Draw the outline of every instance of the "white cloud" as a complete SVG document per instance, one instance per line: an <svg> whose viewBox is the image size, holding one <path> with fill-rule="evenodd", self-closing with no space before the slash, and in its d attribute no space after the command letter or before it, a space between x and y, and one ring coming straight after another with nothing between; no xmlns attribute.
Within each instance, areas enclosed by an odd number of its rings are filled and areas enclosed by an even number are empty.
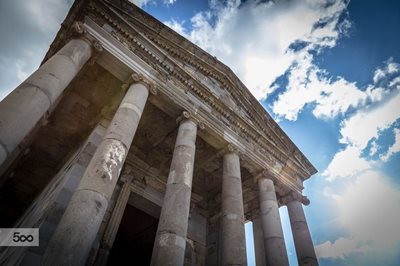
<svg viewBox="0 0 400 266"><path fill-rule="evenodd" d="M400 83L400 76L399 76L395 78L389 83L389 87L394 87L395 85L399 85Z"/></svg>
<svg viewBox="0 0 400 266"><path fill-rule="evenodd" d="M305 0L301 1L269 1L265 2L252 0L242 3L238 0L228 0L225 5L215 1L211 1L211 11L197 13L191 20L193 30L184 34L188 38L218 58L233 69L250 90L256 98L260 99L264 98L276 88L272 83L280 76L298 59L302 59L303 54L289 50L290 46L298 40L304 41L310 49L317 49L321 47L333 47L343 27L338 25L339 17L346 8L345 1L338 0L334 2L326 0L312 1ZM168 24L182 33L181 26L172 21ZM313 27L317 22L321 22L319 27Z"/></svg>
<svg viewBox="0 0 400 266"><path fill-rule="evenodd" d="M381 131L390 127L400 116L400 94L398 91L394 96L375 108L366 108L358 112L353 116L343 122L342 123L342 127L340 131L342 137L340 140L341 143L349 144L353 146L357 147L361 150L365 148L370 140L374 138L378 138Z"/></svg>
<svg viewBox="0 0 400 266"><path fill-rule="evenodd" d="M382 68L377 68L374 73L373 79L374 83L377 83L391 74L398 73L400 70L400 66L398 63L394 62L393 63L393 58L389 58L385 63L384 67Z"/></svg>
<svg viewBox="0 0 400 266"><path fill-rule="evenodd" d="M400 243L400 230L397 229L400 222L400 191L395 187L391 185L385 177L375 172L369 171L359 176L358 176L354 182L347 186L344 192L333 197L339 214L338 218L340 225L348 231L349 237L340 238L334 242L327 241L317 246L316 250L320 258L342 258L353 253L384 253L392 251L397 248Z"/></svg>
<svg viewBox="0 0 400 266"><path fill-rule="evenodd" d="M73 1L46 0L31 0L25 2L22 6L27 11L26 15L32 18L32 22L37 26L37 29L45 33L48 33L52 35L58 30L60 26L60 22L64 19Z"/></svg>
<svg viewBox="0 0 400 266"><path fill-rule="evenodd" d="M365 170L371 169L371 163L360 157L360 149L351 146L347 146L344 150L337 152L327 168L321 175L326 176L328 181L333 181L341 177L349 177L354 176Z"/></svg>
<svg viewBox="0 0 400 266"><path fill-rule="evenodd" d="M175 0L165 0L162 2L166 5L171 5L175 3L177 1Z"/></svg>
<svg viewBox="0 0 400 266"><path fill-rule="evenodd" d="M315 250L318 258L339 258L343 259L347 256L356 253L365 253L369 250L364 246L360 246L355 239L350 239L342 237L333 242L327 241L315 247Z"/></svg>
<svg viewBox="0 0 400 266"><path fill-rule="evenodd" d="M371 145L369 155L371 156L375 155L378 151L379 147L375 140L371 142Z"/></svg>
<svg viewBox="0 0 400 266"><path fill-rule="evenodd" d="M376 141L379 137L382 131L392 126L395 121L400 118L400 92L396 92L392 97L376 106L374 108L368 107L359 110L352 116L342 122L340 131L341 137L340 142L346 145L345 149L336 153L326 169L322 174L329 181L333 181L338 178L349 177L354 176L363 171L373 168L373 162L362 158L361 154L363 150L367 148L369 142L371 141L370 155L375 154L378 148ZM382 157L383 161L395 152L397 152L398 146L396 142L393 148L389 149L388 153Z"/></svg>
<svg viewBox="0 0 400 266"><path fill-rule="evenodd" d="M17 71L16 75L19 81L20 82L21 82L26 79L29 75L30 74L26 71L25 70L26 66L26 62L25 61L17 60L15 63L15 64Z"/></svg>
<svg viewBox="0 0 400 266"><path fill-rule="evenodd" d="M333 81L326 77L327 73L312 64L312 56L306 52L301 61L292 67L288 75L288 83L286 91L279 95L278 100L274 102L272 108L274 113L289 120L296 120L298 115L306 104L313 103L314 105L312 113L318 118L331 118L341 113L345 113L350 107L357 107L364 104L367 100L372 101L376 101L381 99L383 94L385 93L383 89L369 87L366 91L362 91L353 83L347 81L341 77Z"/></svg>
<svg viewBox="0 0 400 266"><path fill-rule="evenodd" d="M184 36L186 35L185 29L183 25L183 22L179 22L174 19L172 19L169 21L164 22L164 24L172 29L178 33Z"/></svg>
<svg viewBox="0 0 400 266"><path fill-rule="evenodd" d="M384 68L375 70L374 79L383 80L388 82L382 87L376 84L367 86L363 91L354 82L350 82L341 77L337 77L336 79L328 78L328 73L313 64L313 57L308 51L301 53L296 53L297 57L296 62L289 70L288 75L288 84L286 90L280 94L277 100L273 103L272 108L273 112L279 116L293 121L296 120L298 115L307 104L313 104L312 112L316 118L331 118L340 114L344 114L351 108L359 108L371 103L381 101L384 97L388 95L390 90L400 83L399 75L399 65L390 59L386 62Z"/></svg>
<svg viewBox="0 0 400 266"><path fill-rule="evenodd" d="M15 88L23 80L38 67L43 58L61 23L66 15L69 8L72 4L72 0L63 1L53 0L34 0L30 1L17 0L13 1L3 1L0 10L0 30L3 35L2 41L0 43L0 101Z"/></svg>
<svg viewBox="0 0 400 266"><path fill-rule="evenodd" d="M150 2L152 2L152 0L129 0L129 1L138 6L141 7L145 5Z"/></svg>
<svg viewBox="0 0 400 266"><path fill-rule="evenodd" d="M391 145L386 153L380 157L383 161L388 161L390 157L394 154L398 152L400 152L400 129L394 129L395 139L395 141L393 145Z"/></svg>

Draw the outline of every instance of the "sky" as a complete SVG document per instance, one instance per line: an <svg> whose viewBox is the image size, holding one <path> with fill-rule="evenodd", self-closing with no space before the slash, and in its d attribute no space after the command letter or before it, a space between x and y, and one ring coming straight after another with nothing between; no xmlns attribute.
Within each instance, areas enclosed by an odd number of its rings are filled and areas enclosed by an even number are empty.
<svg viewBox="0 0 400 266"><path fill-rule="evenodd" d="M304 194L311 200L311 204L304 207L320 265L400 265L400 260L400 150L400 15L400 2L395 0L299 0L295 1L223 0L137 0L133 2L229 66L318 170L317 174L305 182ZM73 1L50 0L0 1L0 99L4 97L38 67ZM281 207L280 212L291 266L297 264L286 207ZM254 258L249 250L249 265L254 265ZM251 223L245 227L251 230ZM251 237L250 230L246 234Z"/></svg>

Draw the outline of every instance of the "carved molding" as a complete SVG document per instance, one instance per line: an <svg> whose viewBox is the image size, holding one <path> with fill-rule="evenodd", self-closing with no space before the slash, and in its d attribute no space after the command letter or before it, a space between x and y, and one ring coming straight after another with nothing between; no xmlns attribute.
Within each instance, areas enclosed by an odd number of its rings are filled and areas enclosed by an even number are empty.
<svg viewBox="0 0 400 266"><path fill-rule="evenodd" d="M189 119L195 123L198 127L199 129L204 130L205 128L204 122L200 119L192 114L191 112L187 111L183 111L181 115L176 119L176 121L178 124L182 121L188 119Z"/></svg>
<svg viewBox="0 0 400 266"><path fill-rule="evenodd" d="M308 205L310 204L310 199L309 201L308 197L296 192L292 191L291 192L284 196L279 199L280 204L282 205L286 205L290 202L296 200L307 206Z"/></svg>
<svg viewBox="0 0 400 266"><path fill-rule="evenodd" d="M125 92L132 84L136 83L140 83L144 85L149 91L150 93L154 95L158 95L158 91L155 85L155 84L145 77L140 73L134 73L136 72L132 73L128 80L123 83L122 88Z"/></svg>
<svg viewBox="0 0 400 266"><path fill-rule="evenodd" d="M240 158L241 154L239 148L234 145L235 144L229 143L228 145L219 151L218 150L217 157L221 157L225 155L225 154L232 153L236 153Z"/></svg>

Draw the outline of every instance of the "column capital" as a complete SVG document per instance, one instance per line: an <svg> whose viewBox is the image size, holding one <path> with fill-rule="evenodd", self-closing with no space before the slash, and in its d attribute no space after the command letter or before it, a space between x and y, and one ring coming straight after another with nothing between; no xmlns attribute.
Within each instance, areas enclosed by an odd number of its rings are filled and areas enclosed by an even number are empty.
<svg viewBox="0 0 400 266"><path fill-rule="evenodd" d="M79 38L85 41L91 45L96 53L101 53L103 50L103 46L100 41L99 41L91 36L90 36L85 27L84 22L80 21L75 21L72 26L73 31L73 35L72 33L73 38Z"/></svg>
<svg viewBox="0 0 400 266"><path fill-rule="evenodd" d="M103 47L102 43L89 34L85 27L85 26L84 22L80 21L75 21L72 26L72 38L75 38L80 39L84 41L90 45L92 49L92 54L88 62L89 65L94 65L99 56L103 51Z"/></svg>
<svg viewBox="0 0 400 266"><path fill-rule="evenodd" d="M206 129L204 124L200 119L193 115L194 114L188 111L183 111L182 114L177 117L176 121L179 125L182 121L189 120L191 120L193 122L202 130Z"/></svg>
<svg viewBox="0 0 400 266"><path fill-rule="evenodd" d="M144 76L143 74L139 73L133 72L130 76L125 82L122 86L122 88L125 92L132 84L136 83L140 83L144 85L149 91L152 95L158 95L158 91L154 83Z"/></svg>
<svg viewBox="0 0 400 266"><path fill-rule="evenodd" d="M225 147L219 150L217 154L217 157L221 157L225 155L225 154L234 153L238 155L240 158L240 153L239 148L231 143L228 143Z"/></svg>
<svg viewBox="0 0 400 266"><path fill-rule="evenodd" d="M280 203L283 205L287 205L289 202L296 201L294 200L298 201L306 206L310 204L310 201L307 196L305 196L297 192L293 191L290 192L284 196L280 198Z"/></svg>
<svg viewBox="0 0 400 266"><path fill-rule="evenodd" d="M274 184L277 182L277 178L269 171L265 169L264 169L254 176L254 182L256 183L261 179L267 179L272 180Z"/></svg>

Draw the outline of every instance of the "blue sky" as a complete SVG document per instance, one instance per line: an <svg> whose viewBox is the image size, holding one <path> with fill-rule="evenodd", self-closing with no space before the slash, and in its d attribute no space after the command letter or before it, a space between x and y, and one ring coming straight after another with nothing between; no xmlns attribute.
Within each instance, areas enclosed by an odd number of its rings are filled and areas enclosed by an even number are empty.
<svg viewBox="0 0 400 266"><path fill-rule="evenodd" d="M400 265L400 176L400 49L400 1L391 0L347 1L339 0L259 1L253 0L241 1L159 0L135 1L145 10L203 48L226 64L233 70L320 172L306 182L304 194L310 198L311 203L305 210L321 265ZM0 43L0 98L2 98L38 66L69 8L71 1L50 0L0 1L0 28L3 37ZM297 265L286 209L281 207L282 220L291 264Z"/></svg>

